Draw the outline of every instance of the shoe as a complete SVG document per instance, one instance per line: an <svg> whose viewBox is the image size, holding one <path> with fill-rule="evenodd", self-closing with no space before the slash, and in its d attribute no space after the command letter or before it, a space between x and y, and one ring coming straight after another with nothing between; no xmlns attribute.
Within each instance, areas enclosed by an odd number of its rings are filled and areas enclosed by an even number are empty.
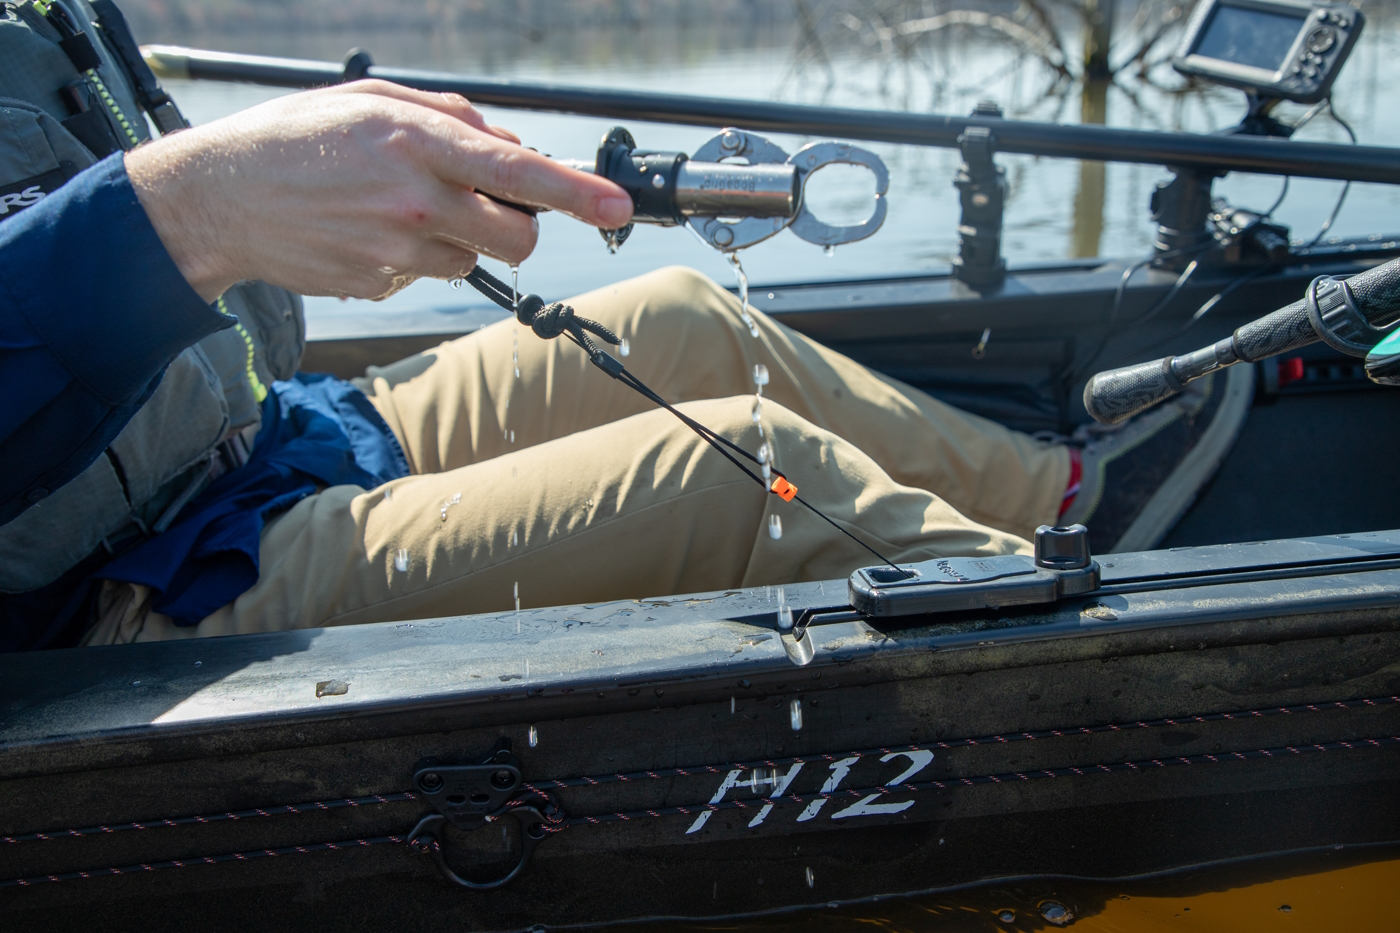
<svg viewBox="0 0 1400 933"><path fill-rule="evenodd" d="M1062 525L1081 523L1088 527L1091 553L1102 554L1152 549L1164 538L1196 498L1236 442L1253 401L1254 366L1237 365L1190 383L1182 394L1117 426L1081 426L1070 443L1080 443L1080 488L1058 521Z"/></svg>

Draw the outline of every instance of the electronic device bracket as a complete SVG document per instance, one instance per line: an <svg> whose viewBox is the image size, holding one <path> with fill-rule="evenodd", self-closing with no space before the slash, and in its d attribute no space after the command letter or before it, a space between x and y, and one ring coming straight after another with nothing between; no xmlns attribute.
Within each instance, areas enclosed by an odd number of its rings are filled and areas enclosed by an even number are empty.
<svg viewBox="0 0 1400 933"><path fill-rule="evenodd" d="M1192 14L1172 66L1186 77L1237 88L1246 94L1247 110L1242 122L1219 135L1248 135L1290 138L1294 128L1271 115L1280 102L1316 103L1325 99L1364 27L1365 15L1347 4L1298 0L1204 0ZM1154 266L1181 269L1194 260L1219 264L1272 263L1287 259L1288 229L1215 201L1210 190L1217 175L1200 169L1172 169L1175 178L1156 187L1149 207L1158 226Z"/></svg>

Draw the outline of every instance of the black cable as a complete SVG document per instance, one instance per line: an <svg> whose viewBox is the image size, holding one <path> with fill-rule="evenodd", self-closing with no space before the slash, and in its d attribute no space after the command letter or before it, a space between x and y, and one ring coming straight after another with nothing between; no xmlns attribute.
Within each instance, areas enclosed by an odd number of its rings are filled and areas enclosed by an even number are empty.
<svg viewBox="0 0 1400 933"><path fill-rule="evenodd" d="M1306 248L1310 248L1318 244L1333 225L1348 195L1352 182L1347 180L1331 213L1314 238L1303 246ZM1354 130L1334 111L1330 97L1326 100L1329 117L1341 127L1349 137L1351 144L1356 145L1358 141Z"/></svg>
<svg viewBox="0 0 1400 933"><path fill-rule="evenodd" d="M1129 266L1120 278L1111 307L1104 336L1097 341L1091 349L1074 360L1066 370L1064 380L1066 385L1072 386L1081 378L1100 356L1110 340L1118 333L1117 320L1128 283L1135 273L1153 262L1188 255L1194 259L1177 279L1172 288L1143 315L1131 324L1136 327L1160 313L1178 293L1195 270L1194 257L1212 246L1212 241L1191 249L1183 248L1174 249L1136 262Z"/></svg>
<svg viewBox="0 0 1400 933"><path fill-rule="evenodd" d="M592 332L614 346L619 343L618 338L600 324L576 316L571 309L557 302L547 306L536 296L523 296L517 300L514 291L478 265L464 279L480 292L499 306L516 314L518 319L544 337L566 336L587 353L591 361L606 373L672 414L768 492L782 496L770 483L735 457L735 453L761 466L763 462L746 450L680 411L647 386L616 359L592 343L584 331ZM783 473L769 466L770 472L795 490L790 499L799 503L881 561L908 578L913 573L901 568L799 495ZM535 319L542 314L551 315L551 326L542 334L535 326ZM528 311L530 321L521 316Z"/></svg>

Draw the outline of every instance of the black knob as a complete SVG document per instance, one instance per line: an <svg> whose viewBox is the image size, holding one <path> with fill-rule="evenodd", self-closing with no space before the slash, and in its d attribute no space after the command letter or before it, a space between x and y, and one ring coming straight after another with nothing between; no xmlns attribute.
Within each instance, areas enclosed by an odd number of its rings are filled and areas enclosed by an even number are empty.
<svg viewBox="0 0 1400 933"><path fill-rule="evenodd" d="M1042 525L1035 531L1035 562L1037 566L1053 570L1071 570L1087 568L1090 563L1090 554L1086 528L1082 523L1069 526L1056 526Z"/></svg>

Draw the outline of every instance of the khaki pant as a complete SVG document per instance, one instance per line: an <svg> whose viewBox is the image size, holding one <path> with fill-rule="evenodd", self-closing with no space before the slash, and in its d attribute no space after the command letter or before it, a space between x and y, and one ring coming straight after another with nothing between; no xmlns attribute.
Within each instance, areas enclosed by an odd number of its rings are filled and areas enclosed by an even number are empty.
<svg viewBox="0 0 1400 933"><path fill-rule="evenodd" d="M108 584L90 643L228 634L486 612L531 607L842 577L875 558L804 508L765 492L675 418L593 367L580 349L565 339L547 341L507 320L385 368L374 368L358 383L399 437L414 474L376 490L336 486L303 500L264 529L258 584L193 628L179 628L148 609L148 593L125 584ZM753 452L763 442L753 418L753 364L769 368L760 421L779 469L836 522L896 561L1023 551L1035 526L1055 520L1068 475L1067 453L936 401L918 390L878 375L755 312L761 336L751 337L734 297L689 269L667 269L573 299L578 314L601 322L629 341L628 369L687 414ZM781 538L770 535L771 516L781 520Z"/></svg>

